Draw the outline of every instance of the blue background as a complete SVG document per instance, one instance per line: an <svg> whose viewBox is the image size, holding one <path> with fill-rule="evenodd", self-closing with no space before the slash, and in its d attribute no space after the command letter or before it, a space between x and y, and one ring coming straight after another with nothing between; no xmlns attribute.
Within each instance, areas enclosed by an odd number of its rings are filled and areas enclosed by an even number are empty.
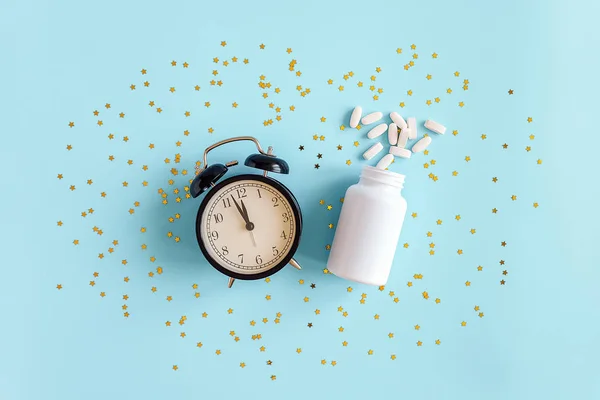
<svg viewBox="0 0 600 400"><path fill-rule="evenodd" d="M585 1L274 2L57 2L3 0L0 4L0 156L3 180L0 212L1 286L0 395L1 399L200 398L367 398L394 397L486 399L590 399L600 397L598 255L598 135L595 129L598 88L598 2ZM184 187L204 149L218 139L250 133L290 163L291 175L279 177L298 196L307 225L297 257L304 270L285 269L267 281L238 282L228 291L225 279L201 258L192 229L199 200L176 201L172 189ZM450 129L444 136L434 136L429 154L395 162L390 169L407 175L404 192L409 207L392 274L384 290L352 283L323 272L334 230L345 189L356 180L364 162L360 156L371 144L363 130L340 129L357 103L368 111L399 111L402 115L439 121ZM236 144L210 154L214 161L242 160L253 148L248 144ZM258 84L261 73L273 85L266 100ZM375 102L369 89L371 74L383 92ZM267 103L282 107L280 123ZM210 86L213 69L224 86ZM168 193L169 204L161 205L160 187ZM414 68L402 69L417 52ZM302 98L296 86L312 89ZM290 60L297 59L294 73L288 70ZM442 100L427 107L425 101L437 97ZM178 244L166 232L182 238Z"/></svg>

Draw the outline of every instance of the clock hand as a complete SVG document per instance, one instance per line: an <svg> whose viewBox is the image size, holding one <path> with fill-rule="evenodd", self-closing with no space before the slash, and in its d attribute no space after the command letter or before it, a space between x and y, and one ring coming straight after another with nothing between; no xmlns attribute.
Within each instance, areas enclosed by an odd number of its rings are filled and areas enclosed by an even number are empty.
<svg viewBox="0 0 600 400"><path fill-rule="evenodd" d="M247 212L246 212L240 207L238 203L233 196L232 194L231 196L232 200L233 200L236 207L243 219L246 224L246 225L250 223L247 216ZM245 207L244 208L245 210Z"/></svg>
<svg viewBox="0 0 600 400"><path fill-rule="evenodd" d="M236 207L245 222L245 227L248 231L252 231L254 229L254 225L253 223L249 221L247 210L243 202L243 200L240 200L241 204L241 208L238 203L233 196L232 194L231 196L232 200L233 200Z"/></svg>
<svg viewBox="0 0 600 400"><path fill-rule="evenodd" d="M253 231L255 225L251 222L249 220L248 212L243 201L244 200L240 200L241 205L244 216L246 223L246 229L249 231L254 247L257 247L256 242Z"/></svg>
<svg viewBox="0 0 600 400"><path fill-rule="evenodd" d="M254 225L249 219L248 212L243 201L244 200L240 200L241 205L243 213L243 216L246 222L246 228L248 231L252 231L254 229Z"/></svg>

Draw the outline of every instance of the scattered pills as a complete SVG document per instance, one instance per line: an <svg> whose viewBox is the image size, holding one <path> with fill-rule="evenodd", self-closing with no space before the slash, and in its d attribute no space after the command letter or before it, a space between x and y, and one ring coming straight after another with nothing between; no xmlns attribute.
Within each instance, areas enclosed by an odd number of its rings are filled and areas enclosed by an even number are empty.
<svg viewBox="0 0 600 400"><path fill-rule="evenodd" d="M394 158L394 156L393 155L388 153L377 163L376 168L385 170L385 169L389 167L389 165L393 162Z"/></svg>
<svg viewBox="0 0 600 400"><path fill-rule="evenodd" d="M436 133L440 134L444 134L446 130L446 127L432 120L427 120L424 125L426 128Z"/></svg>
<svg viewBox="0 0 600 400"><path fill-rule="evenodd" d="M378 142L373 145L366 151L363 153L363 157L366 161L371 159L383 149L383 145L379 142Z"/></svg>
<svg viewBox="0 0 600 400"><path fill-rule="evenodd" d="M388 138L390 145L396 145L398 141L398 129L396 124L395 123L391 123L388 128Z"/></svg>
<svg viewBox="0 0 600 400"><path fill-rule="evenodd" d="M398 139L397 146L401 148L405 148L408 140L408 129L407 131L406 129L401 131Z"/></svg>
<svg viewBox="0 0 600 400"><path fill-rule="evenodd" d="M400 116L397 112L392 112L391 114L390 112L390 117L392 120L397 126L399 128L404 131L407 127L407 122L402 118L404 117Z"/></svg>
<svg viewBox="0 0 600 400"><path fill-rule="evenodd" d="M356 128L358 125L362 116L362 107L360 106L356 106L351 114L349 126L352 128Z"/></svg>
<svg viewBox="0 0 600 400"><path fill-rule="evenodd" d="M408 117L407 121L409 132L408 138L412 140L417 138L417 129L416 118L414 117Z"/></svg>
<svg viewBox="0 0 600 400"><path fill-rule="evenodd" d="M407 149L396 146L391 146L389 152L391 155L407 159L411 157L411 151Z"/></svg>
<svg viewBox="0 0 600 400"><path fill-rule="evenodd" d="M368 125L373 123L379 120L384 116L381 112L373 112L363 117L361 121L363 126L364 125Z"/></svg>
<svg viewBox="0 0 600 400"><path fill-rule="evenodd" d="M410 159L413 153L423 152L432 142L432 137L426 134L414 143L410 149L406 148L408 141L417 139L418 135L418 129L417 122L415 117L410 117L405 120L401 115L396 112L392 112L388 115L393 122L388 125L387 123L380 123L373 127L367 134L368 139L374 139L382 135L387 131L388 135L389 148L389 152L382 157L376 165L376 168L384 170L388 168L394 161L395 157ZM374 112L362 117L362 106L356 106L351 113L349 127L356 128L360 122L363 125L368 125L383 119L383 112ZM367 149L362 155L365 160L371 160L384 149L384 145L379 141ZM426 120L424 127L433 132L443 135L446 131L446 127L432 120ZM355 146L359 143L355 141Z"/></svg>
<svg viewBox="0 0 600 400"><path fill-rule="evenodd" d="M424 150L429 146L433 139L429 136L425 136L422 138L413 145L411 150L414 153L420 152Z"/></svg>
<svg viewBox="0 0 600 400"><path fill-rule="evenodd" d="M367 136L369 139L373 139L381 135L387 130L388 126L386 123L383 123L378 125L373 128L368 132Z"/></svg>

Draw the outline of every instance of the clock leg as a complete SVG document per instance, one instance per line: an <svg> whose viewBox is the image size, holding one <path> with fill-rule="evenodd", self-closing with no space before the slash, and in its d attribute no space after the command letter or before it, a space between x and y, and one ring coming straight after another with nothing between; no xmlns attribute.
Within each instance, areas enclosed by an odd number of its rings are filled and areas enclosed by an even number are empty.
<svg viewBox="0 0 600 400"><path fill-rule="evenodd" d="M235 280L235 279L230 277L228 283L228 288L231 288Z"/></svg>
<svg viewBox="0 0 600 400"><path fill-rule="evenodd" d="M301 267L296 260L292 258L289 262L289 264L293 266L295 268L299 270L303 269Z"/></svg>

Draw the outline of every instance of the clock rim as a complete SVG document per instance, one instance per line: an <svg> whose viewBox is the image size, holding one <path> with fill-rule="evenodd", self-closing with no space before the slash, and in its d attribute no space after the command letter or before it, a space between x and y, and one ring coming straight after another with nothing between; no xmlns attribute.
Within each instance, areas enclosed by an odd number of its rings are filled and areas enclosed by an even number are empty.
<svg viewBox="0 0 600 400"><path fill-rule="evenodd" d="M300 242L303 222L300 206L292 192L282 183L275 179L267 176L252 174L241 174L226 179L218 183L207 192L198 209L195 228L197 241L202 253L211 266L223 274L229 277L242 280L256 280L268 277L276 273L289 263L296 252ZM201 230L201 223L202 215L210 201L222 187L240 180L255 180L272 186L281 193L290 204L296 223L296 234L287 255L277 264L268 270L254 274L239 274L222 267L208 252L202 239Z"/></svg>

